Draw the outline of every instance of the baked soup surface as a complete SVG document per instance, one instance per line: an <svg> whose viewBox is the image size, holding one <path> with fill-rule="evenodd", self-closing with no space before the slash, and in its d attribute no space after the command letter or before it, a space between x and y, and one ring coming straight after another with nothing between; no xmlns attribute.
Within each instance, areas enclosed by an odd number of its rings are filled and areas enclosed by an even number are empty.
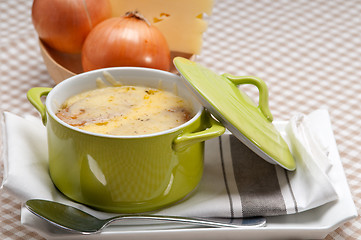
<svg viewBox="0 0 361 240"><path fill-rule="evenodd" d="M171 92L158 89L139 86L110 86L96 89L81 93L67 99L62 105L56 114L60 119L69 124L76 127L90 132L113 135L141 135L154 133L174 128L188 121L193 117L191 105L185 100Z"/></svg>

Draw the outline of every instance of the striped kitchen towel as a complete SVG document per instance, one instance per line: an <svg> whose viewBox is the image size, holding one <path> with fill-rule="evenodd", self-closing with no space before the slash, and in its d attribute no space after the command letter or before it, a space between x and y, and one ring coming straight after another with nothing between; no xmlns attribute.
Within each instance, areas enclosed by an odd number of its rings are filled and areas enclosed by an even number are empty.
<svg viewBox="0 0 361 240"><path fill-rule="evenodd" d="M321 110L315 112L308 116L300 115L294 117L288 122L276 122L275 125L282 134L289 145L297 163L297 169L291 172L263 160L246 147L231 134L227 133L218 138L213 139L206 142L204 172L203 178L197 189L186 200L165 209L158 211L157 214L204 217L219 217L234 218L248 216L270 216L296 213L311 209L337 199L337 194L328 175L332 167L332 159L338 158L338 154L331 128L327 111ZM4 163L5 169L4 173L3 188L17 197L22 201L33 198L43 198L69 204L101 217L107 217L112 214L96 211L66 199L55 188L48 173L47 162L46 130L39 119L26 119L10 113L5 113L3 119L3 129L6 134L4 141ZM22 213L24 216L31 213Z"/></svg>
<svg viewBox="0 0 361 240"><path fill-rule="evenodd" d="M318 110L307 116L300 114L294 117L288 122L276 122L275 125L289 145L297 165L297 169L291 172L263 160L244 145L229 132L218 138L207 141L206 146L204 177L196 193L186 201L171 208L163 210L161 214L175 214L191 216L237 217L254 216L270 216L291 214L309 210L335 200L338 198L334 185L329 175L334 163L339 157L327 110Z"/></svg>

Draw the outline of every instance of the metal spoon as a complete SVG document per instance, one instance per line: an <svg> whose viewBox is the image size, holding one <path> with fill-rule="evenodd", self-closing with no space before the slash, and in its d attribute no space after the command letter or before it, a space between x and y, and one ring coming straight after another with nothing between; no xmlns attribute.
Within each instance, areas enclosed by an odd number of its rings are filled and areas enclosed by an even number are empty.
<svg viewBox="0 0 361 240"><path fill-rule="evenodd" d="M224 219L224 223L221 218L216 220L172 216L150 215L137 214L131 215L122 215L106 219L99 219L74 207L47 200L33 199L26 202L25 206L30 212L47 221L61 228L80 233L85 234L98 233L108 225L113 222L118 220L135 219L156 220L172 222L177 222L196 225L212 227L244 228L252 228L265 226L267 220L263 217L233 219Z"/></svg>

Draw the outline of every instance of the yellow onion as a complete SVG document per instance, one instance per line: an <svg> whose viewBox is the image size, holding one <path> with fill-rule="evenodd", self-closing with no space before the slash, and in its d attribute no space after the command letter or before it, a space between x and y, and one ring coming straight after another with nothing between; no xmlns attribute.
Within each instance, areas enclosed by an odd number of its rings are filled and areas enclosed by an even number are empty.
<svg viewBox="0 0 361 240"><path fill-rule="evenodd" d="M112 16L111 4L110 4L109 0L34 0L32 8L32 19L34 27L38 34L41 40L51 47L61 52L74 53L80 53L84 40L92 28L102 21Z"/></svg>
<svg viewBox="0 0 361 240"><path fill-rule="evenodd" d="M106 20L96 26L88 35L84 43L82 51L82 62L83 70L86 71L107 67L126 66L143 67L159 69L168 71L170 67L170 51L166 40L162 33L139 14L136 12L128 12L125 16L112 18Z"/></svg>

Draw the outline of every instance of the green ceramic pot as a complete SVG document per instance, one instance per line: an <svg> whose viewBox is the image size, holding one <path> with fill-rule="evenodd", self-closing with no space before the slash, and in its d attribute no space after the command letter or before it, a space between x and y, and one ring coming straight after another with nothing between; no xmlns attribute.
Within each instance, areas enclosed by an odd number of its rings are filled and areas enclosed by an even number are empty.
<svg viewBox="0 0 361 240"><path fill-rule="evenodd" d="M69 198L97 209L110 212L129 213L152 211L175 203L187 197L197 186L202 176L203 168L204 141L222 135L225 129L221 124L214 120L209 115L183 84L179 76L166 72L152 69L140 68L110 68L105 70L125 85L138 85L164 89L173 91L177 89L178 95L191 101L195 116L183 125L169 130L147 135L133 136L114 136L87 132L71 126L60 120L55 114L62 103L69 97L84 91L96 88L96 78L103 78L104 69L89 72L77 75L62 82L53 88L34 88L28 91L28 99L40 113L47 128L49 155L49 165L50 175L57 188ZM47 95L45 105L40 101L43 95Z"/></svg>

